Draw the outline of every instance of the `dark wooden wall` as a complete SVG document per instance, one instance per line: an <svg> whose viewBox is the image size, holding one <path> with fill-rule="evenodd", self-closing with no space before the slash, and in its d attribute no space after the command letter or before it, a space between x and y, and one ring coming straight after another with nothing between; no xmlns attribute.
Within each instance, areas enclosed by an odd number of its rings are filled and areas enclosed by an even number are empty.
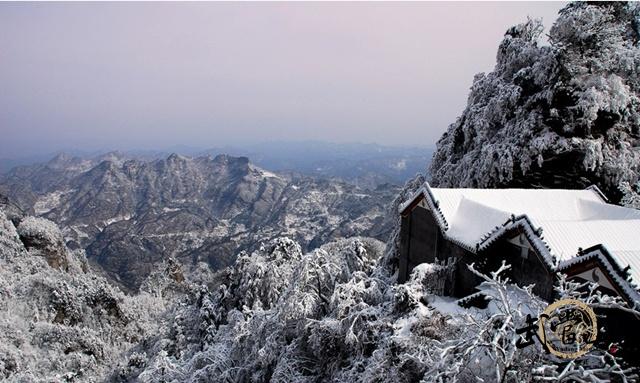
<svg viewBox="0 0 640 383"><path fill-rule="evenodd" d="M548 269L538 254L530 250L526 258L521 256L521 248L505 240L500 240L480 254L474 254L444 238L434 217L430 211L417 205L408 215L402 217L400 255L398 282L402 283L406 282L413 268L422 263L433 263L437 260L442 262L452 258L457 262L455 281L449 288L447 294L457 297L463 297L476 292L476 287L482 280L470 271L467 265L473 263L478 270L487 273L497 270L504 259L512 268L505 274L513 281L521 286L534 285L534 293L550 302L553 298L554 276Z"/></svg>
<svg viewBox="0 0 640 383"><path fill-rule="evenodd" d="M551 302L554 297L554 292L553 287L555 280L555 276L548 268L539 254L529 248L526 258L522 256L520 247L507 241L506 238L498 241L480 254L485 261L481 270L487 272L498 270L503 260L512 267L504 275L508 277L512 281L521 286L534 285L533 289L533 293L545 300Z"/></svg>
<svg viewBox="0 0 640 383"><path fill-rule="evenodd" d="M402 217L401 236L401 252L398 282L402 283L406 282L413 268L422 263L446 262L449 258L453 258L457 263L454 281L447 289L447 295L462 297L475 292L475 288L479 282L479 278L469 271L466 264L472 262L475 256L466 250L444 238L435 219L430 211L418 206L413 209L410 214Z"/></svg>
<svg viewBox="0 0 640 383"><path fill-rule="evenodd" d="M401 248L400 267L398 279L399 283L405 283L414 267L422 263L435 263L436 247L440 234L438 226L430 211L420 207L415 207L410 213L402 217L401 230Z"/></svg>

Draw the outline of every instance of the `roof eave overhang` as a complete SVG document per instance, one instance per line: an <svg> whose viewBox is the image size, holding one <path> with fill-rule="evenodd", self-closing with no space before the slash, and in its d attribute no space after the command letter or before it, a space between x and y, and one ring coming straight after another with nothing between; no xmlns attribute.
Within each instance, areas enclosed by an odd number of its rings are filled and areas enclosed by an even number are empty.
<svg viewBox="0 0 640 383"><path fill-rule="evenodd" d="M568 260L560 263L557 268L557 272L564 272L581 264L594 260L602 266L602 270L607 274L607 276L620 291L626 300L633 305L640 305L640 292L629 283L623 276L623 270L604 245L596 245L582 252L582 254Z"/></svg>

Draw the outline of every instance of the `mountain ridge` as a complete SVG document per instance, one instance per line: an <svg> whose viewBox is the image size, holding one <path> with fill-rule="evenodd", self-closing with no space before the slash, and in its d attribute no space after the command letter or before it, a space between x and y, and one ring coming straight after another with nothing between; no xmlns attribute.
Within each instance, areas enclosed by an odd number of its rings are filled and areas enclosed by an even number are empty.
<svg viewBox="0 0 640 383"><path fill-rule="evenodd" d="M199 262L205 262L216 269L230 265L238 251L256 249L260 243L287 234L301 243L305 251L319 246L328 240L346 236L363 235L385 240L390 231L390 224L386 218L386 202L392 199L397 187L384 184L375 189L363 189L339 180L318 179L301 175L272 173L252 164L247 157L236 157L227 155L188 157L174 153L163 159L149 160L132 159L117 153L109 153L91 160L62 154L45 164L17 168L0 178L0 190L26 211L50 219L63 227L67 244L71 249L86 248L88 260L104 269L113 280L135 290L157 263L173 254L189 267L196 268Z"/></svg>

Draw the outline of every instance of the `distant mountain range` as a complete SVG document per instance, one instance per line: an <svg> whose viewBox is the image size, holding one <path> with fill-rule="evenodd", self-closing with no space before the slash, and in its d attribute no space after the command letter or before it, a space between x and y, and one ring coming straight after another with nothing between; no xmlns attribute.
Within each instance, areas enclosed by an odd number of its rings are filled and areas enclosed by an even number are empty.
<svg viewBox="0 0 640 383"><path fill-rule="evenodd" d="M330 178L335 177L365 187L373 187L384 183L403 184L417 174L426 172L433 153L433 149L417 147L396 147L373 144L332 144L324 142L307 141L295 143L281 142L264 143L242 148L218 148L207 150L207 154L227 153L232 155L247 156L259 166L275 171L286 172L296 172L315 177Z"/></svg>
<svg viewBox="0 0 640 383"><path fill-rule="evenodd" d="M217 269L230 265L239 251L259 248L262 242L284 235L296 240L306 249L312 249L335 238L363 235L386 240L391 227L386 210L399 188L387 183L372 188L358 187L342 180L307 176L296 173L275 174L250 163L248 158L225 155L190 157L173 154L161 159L145 160L118 153L109 153L91 158L85 158L62 154L45 163L17 167L0 177L0 192L29 214L45 217L60 224L69 248L85 248L90 262L98 264L113 280L134 291L157 264L170 256L177 258L187 267L197 268L202 261Z"/></svg>
<svg viewBox="0 0 640 383"><path fill-rule="evenodd" d="M177 146L161 150L130 150L122 152L92 152L72 150L64 152L82 158L95 158L116 154L123 157L149 160L166 158L172 153L195 157L207 155L215 156L221 154L248 157L257 166L277 172L297 173L309 176L325 178L338 178L362 187L374 187L381 184L390 183L401 185L419 173L426 173L434 149L426 147L398 147L373 144L339 144L317 141L286 142L280 141L238 146L222 146L208 149L182 146ZM22 158L0 159L0 173L5 173L17 166L33 165L46 162L56 154L41 154Z"/></svg>

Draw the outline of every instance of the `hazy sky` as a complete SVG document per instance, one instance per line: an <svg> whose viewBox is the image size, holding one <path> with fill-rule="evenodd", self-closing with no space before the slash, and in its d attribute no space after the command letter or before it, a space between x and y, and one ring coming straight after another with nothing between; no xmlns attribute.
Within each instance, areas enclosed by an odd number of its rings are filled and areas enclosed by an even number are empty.
<svg viewBox="0 0 640 383"><path fill-rule="evenodd" d="M492 70L497 46L507 28L530 17L542 17L547 29L564 3L242 3L0 3L0 158L68 148L103 149L159 148L175 145L206 147L270 140L299 140L314 139L338 142L374 142L384 144L431 145L463 110L474 73Z"/></svg>

